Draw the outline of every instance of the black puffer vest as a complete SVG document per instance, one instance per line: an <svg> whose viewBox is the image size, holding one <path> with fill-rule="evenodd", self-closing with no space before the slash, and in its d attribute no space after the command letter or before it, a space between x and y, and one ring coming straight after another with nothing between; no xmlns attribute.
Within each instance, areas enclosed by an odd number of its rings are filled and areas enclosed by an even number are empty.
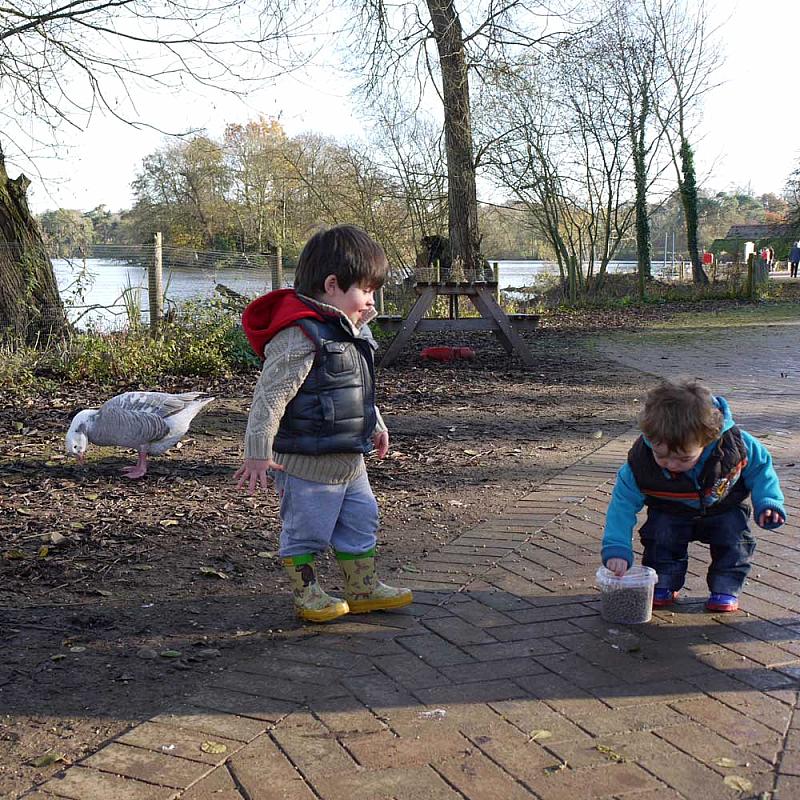
<svg viewBox="0 0 800 800"><path fill-rule="evenodd" d="M374 369L372 347L368 340L353 335L345 320L329 318L324 321L312 319L301 319L296 323L314 344L316 352L311 371L295 396L286 407L273 446L275 452L314 455L337 453L369 452L373 446L371 438L377 421L374 399Z"/></svg>
<svg viewBox="0 0 800 800"><path fill-rule="evenodd" d="M722 434L715 449L709 456L699 476L700 490L687 475L680 473L671 478L666 476L655 460L651 449L641 435L628 453L628 463L648 507L676 514L692 516L722 513L736 507L749 510L745 502L750 492L739 475L747 464L747 451L738 428L733 426ZM699 508L688 505L687 501L699 502Z"/></svg>

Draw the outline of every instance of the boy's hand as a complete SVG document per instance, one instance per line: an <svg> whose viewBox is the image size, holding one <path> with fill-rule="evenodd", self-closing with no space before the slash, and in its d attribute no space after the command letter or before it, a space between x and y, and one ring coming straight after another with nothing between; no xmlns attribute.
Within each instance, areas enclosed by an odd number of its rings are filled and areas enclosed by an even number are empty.
<svg viewBox="0 0 800 800"><path fill-rule="evenodd" d="M274 470L283 471L284 467L270 459L245 459L244 464L234 473L234 479L238 479L236 486L237 489L242 489L247 483L250 494L254 494L259 484L265 491L268 487L268 470Z"/></svg>
<svg viewBox="0 0 800 800"><path fill-rule="evenodd" d="M374 434L372 438L373 443L376 449L376 452L379 458L383 459L387 455L389 448L389 436L388 431L382 431Z"/></svg>
<svg viewBox="0 0 800 800"><path fill-rule="evenodd" d="M626 559L616 558L612 558L607 561L605 565L608 570L612 572L618 577L624 576L628 569L628 565Z"/></svg>
<svg viewBox="0 0 800 800"><path fill-rule="evenodd" d="M785 521L785 517L777 511L771 509L767 509L761 513L758 518L758 522L759 526L764 527L767 525L782 525Z"/></svg>

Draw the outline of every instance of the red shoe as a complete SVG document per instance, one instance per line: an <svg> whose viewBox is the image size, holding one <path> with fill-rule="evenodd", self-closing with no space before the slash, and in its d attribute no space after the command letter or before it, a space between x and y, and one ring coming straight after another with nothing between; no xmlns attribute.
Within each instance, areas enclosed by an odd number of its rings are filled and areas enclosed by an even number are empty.
<svg viewBox="0 0 800 800"><path fill-rule="evenodd" d="M734 612L738 610L739 606L737 597L733 595L721 593L712 593L709 597L705 606L708 611L717 612Z"/></svg>
<svg viewBox="0 0 800 800"><path fill-rule="evenodd" d="M669 606L673 604L678 595L678 591L674 591L664 588L656 588L654 591L654 596L652 606L654 608L661 608Z"/></svg>

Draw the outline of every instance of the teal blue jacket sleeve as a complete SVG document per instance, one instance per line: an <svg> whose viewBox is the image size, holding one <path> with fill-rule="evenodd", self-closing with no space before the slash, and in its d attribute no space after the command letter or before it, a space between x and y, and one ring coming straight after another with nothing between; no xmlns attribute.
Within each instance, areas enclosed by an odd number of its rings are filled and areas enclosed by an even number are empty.
<svg viewBox="0 0 800 800"><path fill-rule="evenodd" d="M751 493L754 515L756 521L763 512L768 509L779 512L785 520L786 514L784 503L784 498L770 453L760 441L746 431L740 429L743 441L747 449L748 462L742 473L742 478ZM780 524L770 523L763 527L769 529L778 528Z"/></svg>
<svg viewBox="0 0 800 800"><path fill-rule="evenodd" d="M621 558L626 560L629 568L633 563L632 538L638 512L643 508L645 499L636 482L632 471L627 461L618 471L607 513L602 543L601 558L604 566L610 558Z"/></svg>

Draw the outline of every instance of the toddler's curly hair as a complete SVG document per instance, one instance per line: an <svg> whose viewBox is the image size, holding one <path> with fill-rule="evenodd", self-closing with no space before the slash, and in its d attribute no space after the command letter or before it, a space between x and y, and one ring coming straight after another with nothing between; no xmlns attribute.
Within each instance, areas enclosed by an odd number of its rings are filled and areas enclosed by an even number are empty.
<svg viewBox="0 0 800 800"><path fill-rule="evenodd" d="M698 444L704 447L720 436L723 424L723 413L715 406L711 391L698 380L684 380L676 381L664 380L648 392L643 409L639 416L639 426L645 437L652 443L665 445L672 451L685 451L687 447Z"/></svg>

